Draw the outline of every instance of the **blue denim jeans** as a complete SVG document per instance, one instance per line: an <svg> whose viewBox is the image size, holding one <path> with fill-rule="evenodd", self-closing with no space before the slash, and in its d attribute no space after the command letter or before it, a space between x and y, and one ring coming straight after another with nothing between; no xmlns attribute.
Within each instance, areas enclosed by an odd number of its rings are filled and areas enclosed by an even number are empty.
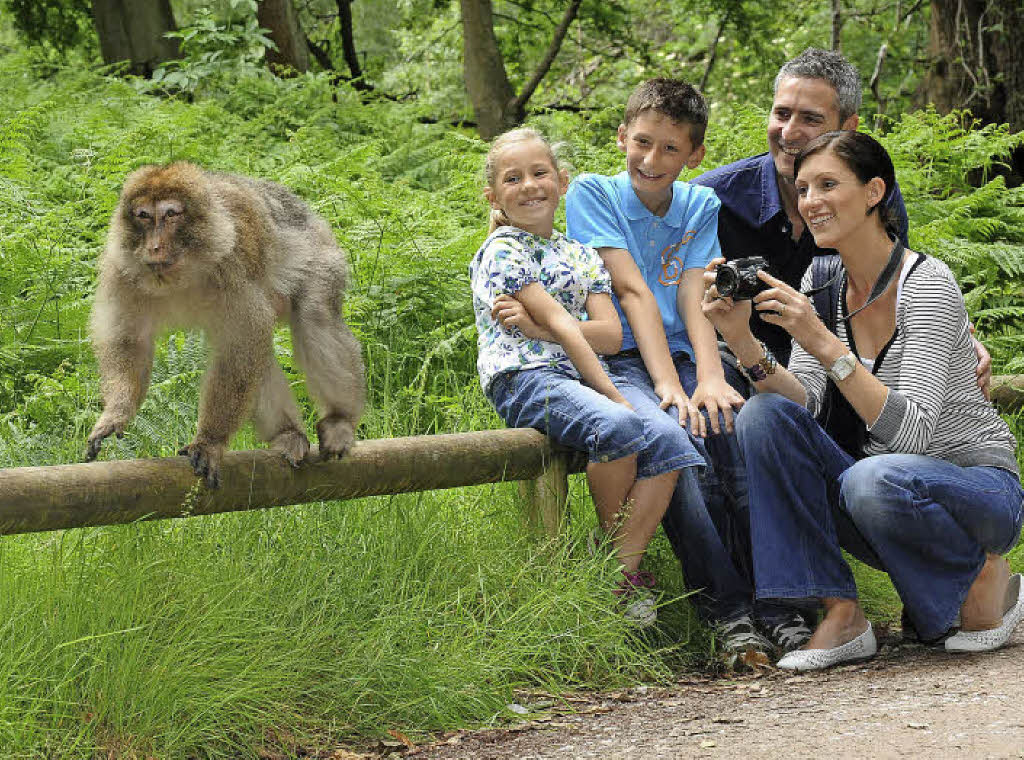
<svg viewBox="0 0 1024 760"><path fill-rule="evenodd" d="M684 429L665 423L663 413L625 380L612 375L611 379L621 393L634 407L633 411L613 401L561 370L546 367L501 373L493 380L487 392L500 417L511 427L531 427L544 433L561 445L587 452L589 462L605 462L637 454L637 477L643 479L680 469L703 466L705 460Z"/></svg>
<svg viewBox="0 0 1024 760"><path fill-rule="evenodd" d="M1021 529L1022 488L1017 475L994 467L963 467L932 457L914 454L886 454L855 461L831 439L804 407L775 394L760 394L748 401L737 419L737 433L751 482L758 486L750 491L750 513L756 595L760 599L857 598L852 572L842 555L842 548L870 566L887 571L919 636L925 640L937 638L951 627L971 585L984 565L986 552L1003 554L1015 545Z"/></svg>
<svg viewBox="0 0 1024 760"><path fill-rule="evenodd" d="M705 621L728 620L754 612L745 472L735 435L724 433L724 420L720 418L722 433L695 440L709 465L701 470L693 468L681 473L662 525L682 568L687 587L696 592L691 599L699 616ZM639 388L655 408L660 403L642 359L634 354L620 354L605 358L614 375ZM696 365L684 351L673 355L675 368L685 391L691 394L696 386ZM673 407L659 413L678 428L678 411ZM771 605L764 610L780 617L791 615L790 609ZM764 619L772 614L761 614Z"/></svg>

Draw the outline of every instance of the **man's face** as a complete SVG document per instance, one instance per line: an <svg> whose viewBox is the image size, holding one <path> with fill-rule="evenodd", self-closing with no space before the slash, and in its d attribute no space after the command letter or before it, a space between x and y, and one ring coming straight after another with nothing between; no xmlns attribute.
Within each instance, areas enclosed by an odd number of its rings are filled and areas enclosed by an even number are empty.
<svg viewBox="0 0 1024 760"><path fill-rule="evenodd" d="M769 149L778 174L792 183L794 175L794 158L807 143L820 134L839 129L856 129L858 118L855 114L840 123L837 92L829 83L821 79L786 77L779 81L767 127Z"/></svg>

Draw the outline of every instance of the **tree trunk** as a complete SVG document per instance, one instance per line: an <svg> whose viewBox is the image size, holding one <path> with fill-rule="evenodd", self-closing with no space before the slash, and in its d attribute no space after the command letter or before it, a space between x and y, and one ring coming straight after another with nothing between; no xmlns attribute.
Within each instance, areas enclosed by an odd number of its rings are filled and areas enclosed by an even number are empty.
<svg viewBox="0 0 1024 760"><path fill-rule="evenodd" d="M169 0L92 0L92 10L104 62L108 64L129 61L131 73L147 76L162 62L179 57L177 41L163 36L170 31L174 31L176 27Z"/></svg>
<svg viewBox="0 0 1024 760"><path fill-rule="evenodd" d="M943 113L962 108L968 109L977 117L988 123L1009 123L1012 131L1024 130L1024 57L1017 48L1024 23L1024 4L1019 0L931 0L931 21L929 45L931 64L925 84L926 97ZM1024 173L1024 151L1018 149L1015 162L1016 173Z"/></svg>
<svg viewBox="0 0 1024 760"><path fill-rule="evenodd" d="M831 50L837 52L841 52L841 31L843 23L842 17L841 0L832 0L831 5Z"/></svg>
<svg viewBox="0 0 1024 760"><path fill-rule="evenodd" d="M277 44L277 50L267 48L266 57L268 65L276 72L279 67L289 67L297 72L306 72L309 67L309 56L304 34L299 25L297 14L291 0L261 0L257 7L257 18L260 26L270 31L269 37Z"/></svg>
<svg viewBox="0 0 1024 760"><path fill-rule="evenodd" d="M491 0L460 0L462 14L464 57L464 78L481 136L490 139L521 122L525 114L521 106L516 107L514 90L509 82L493 27Z"/></svg>

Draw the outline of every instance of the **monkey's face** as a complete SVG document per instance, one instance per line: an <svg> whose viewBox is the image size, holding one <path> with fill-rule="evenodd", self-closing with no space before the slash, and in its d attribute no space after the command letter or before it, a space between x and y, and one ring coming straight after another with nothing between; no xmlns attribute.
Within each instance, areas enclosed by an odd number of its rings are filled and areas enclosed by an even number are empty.
<svg viewBox="0 0 1024 760"><path fill-rule="evenodd" d="M144 196L131 201L129 208L132 226L137 236L136 250L141 260L158 279L162 279L173 271L181 261L185 247L182 237L187 228L186 209L185 204L177 198L154 199L153 197Z"/></svg>

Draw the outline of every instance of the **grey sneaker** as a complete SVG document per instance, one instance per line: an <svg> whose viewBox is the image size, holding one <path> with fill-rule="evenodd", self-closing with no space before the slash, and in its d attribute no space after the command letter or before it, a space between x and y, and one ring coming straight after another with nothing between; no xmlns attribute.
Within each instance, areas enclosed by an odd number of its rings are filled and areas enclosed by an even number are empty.
<svg viewBox="0 0 1024 760"><path fill-rule="evenodd" d="M745 614L732 620L717 623L714 630L721 649L728 655L746 655L752 653L759 653L766 656L773 651L773 644L758 631L749 615Z"/></svg>
<svg viewBox="0 0 1024 760"><path fill-rule="evenodd" d="M780 656L799 649L807 643L812 636L812 632L800 615L794 615L790 619L778 624L771 628L770 637Z"/></svg>
<svg viewBox="0 0 1024 760"><path fill-rule="evenodd" d="M623 616L639 628L647 628L654 625L657 619L657 598L653 589L655 585L655 578L650 572L644 572L630 573L623 570L623 577L614 593L619 597L619 602L623 609Z"/></svg>

